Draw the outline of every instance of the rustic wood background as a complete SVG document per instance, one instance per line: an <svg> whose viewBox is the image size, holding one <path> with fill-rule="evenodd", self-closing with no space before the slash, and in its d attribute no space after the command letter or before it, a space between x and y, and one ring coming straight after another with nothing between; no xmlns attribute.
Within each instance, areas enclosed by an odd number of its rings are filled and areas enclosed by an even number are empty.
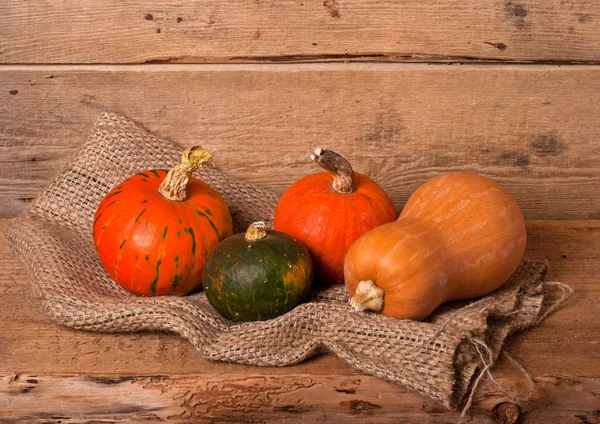
<svg viewBox="0 0 600 424"><path fill-rule="evenodd" d="M543 2L466 0L439 2L431 0L389 1L218 1L184 2L169 0L150 2L95 1L59 2L4 0L0 10L0 217L14 217L44 188L84 138L101 109L122 112L158 134L186 147L196 142L219 149L214 163L226 172L281 193L293 180L316 170L306 153L315 146L330 147L348 156L357 171L370 175L388 191L399 210L414 188L435 175L453 170L474 170L504 183L515 195L528 219L600 219L600 88L600 8L600 4L579 0L548 0Z"/></svg>
<svg viewBox="0 0 600 424"><path fill-rule="evenodd" d="M507 348L518 355L537 383L533 398L524 406L525 422L600 423L599 301L600 199L600 2L581 0L232 0L80 1L0 0L0 230L42 191L86 137L96 116L103 110L124 113L157 134L186 147L196 143L218 148L214 163L220 170L280 193L297 178L317 170L307 154L317 146L335 149L349 158L357 171L370 175L390 194L399 210L414 189L433 176L449 171L472 170L496 179L513 192L528 219L554 221L528 221L528 257L550 259L551 277L572 284L576 292L563 308L525 336L511 338ZM330 355L285 370L243 367L202 361L187 341L166 334L102 335L74 331L54 325L33 305L24 269L0 239L0 421L42 423L125 422L133 420L188 422L191 417L209 422L414 422L425 423L456 422L459 415L400 387L357 372ZM507 400L488 380L475 400L474 422L497 422L496 405ZM493 371L502 385L512 394L527 395L527 382L504 360Z"/></svg>

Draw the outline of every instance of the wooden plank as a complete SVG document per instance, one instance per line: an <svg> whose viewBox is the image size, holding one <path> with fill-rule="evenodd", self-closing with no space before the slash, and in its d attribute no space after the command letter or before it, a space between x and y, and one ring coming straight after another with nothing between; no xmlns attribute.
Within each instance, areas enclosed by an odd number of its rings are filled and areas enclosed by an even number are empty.
<svg viewBox="0 0 600 424"><path fill-rule="evenodd" d="M347 377L336 375L313 376L309 375L266 376L258 375L221 375L149 376L64 375L42 376L31 374L0 375L0 401L5 404L0 414L3 424L32 423L109 423L142 421L177 423L199 422L204 423L265 423L274 422L297 423L425 423L459 423L460 413L448 411L416 394L370 377ZM598 423L597 394L600 390L600 379L580 378L539 377L535 381L537 389L522 414L529 423ZM496 419L495 407L504 402L503 396L489 393L477 399L477 410L473 410L473 423L507 423ZM527 383L514 378L501 378L497 381L508 389L527 393Z"/></svg>
<svg viewBox="0 0 600 424"><path fill-rule="evenodd" d="M115 0L66 2L4 0L0 6L0 63L88 63L309 61L352 60L443 61L565 61L600 62L600 3L575 0L548 0L537 2L522 0L456 0L441 2L432 0L388 1L364 0L359 2L341 0L223 1L182 2L174 0L155 1L150 4Z"/></svg>
<svg viewBox="0 0 600 424"><path fill-rule="evenodd" d="M513 192L528 219L600 219L600 96L600 67L580 66L474 65L451 66L412 64L327 64L249 65L5 66L0 67L0 206L0 217L16 216L28 201L43 189L85 137L96 115L104 109L125 113L154 132L185 146L200 142L219 148L214 164L227 173L281 193L291 182L318 169L306 156L310 149L319 146L335 149L350 159L356 171L368 174L385 188L399 210L411 193L427 179L448 171L470 170L495 178Z"/></svg>
<svg viewBox="0 0 600 424"><path fill-rule="evenodd" d="M400 416L406 422L457 423L458 415L419 395L376 378L358 373L330 354L292 367L282 368L262 368L211 362L202 359L186 340L166 334L100 334L75 331L54 325L36 307L30 296L25 272L8 247L4 239L0 238L0 403L1 422L72 423L96 421L118 422L141 420L184 422L192 417L211 422L356 422L397 423ZM536 388L531 400L522 406L526 422L598 422L598 397L600 390L600 325L598 321L600 286L600 221L528 221L528 257L549 259L551 265L550 278L570 284L576 291L563 306L532 331L509 339L507 349L517 356L534 377ZM508 399L488 380L475 400L475 422L495 422L494 407ZM499 382L512 394L523 396L529 391L526 381L508 361L502 360L493 371ZM8 219L0 221L0 232L5 228Z"/></svg>

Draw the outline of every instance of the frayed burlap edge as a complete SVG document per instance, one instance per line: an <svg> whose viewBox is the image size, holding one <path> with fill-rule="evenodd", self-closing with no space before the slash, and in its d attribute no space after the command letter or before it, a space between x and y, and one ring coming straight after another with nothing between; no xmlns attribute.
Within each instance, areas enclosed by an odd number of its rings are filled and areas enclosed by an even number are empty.
<svg viewBox="0 0 600 424"><path fill-rule="evenodd" d="M545 282L547 264L542 261L525 260L512 278L500 289L476 301L456 302L442 306L425 322L397 320L374 314L356 313L349 306L344 287L334 287L315 294L313 300L274 320L240 324L229 322L214 311L203 293L182 297L138 298L124 291L109 278L97 258L91 238L91 225L95 208L109 189L133 173L146 169L170 168L178 161L181 148L152 135L132 121L120 115L105 113L99 116L88 139L50 185L21 216L7 227L5 233L7 240L27 269L34 293L46 314L57 323L72 328L99 332L170 331L187 338L205 358L258 366L288 366L327 351L332 352L358 370L400 384L436 399L449 408L457 408L469 399L484 373L489 371L497 359L506 336L533 327L562 300L551 295L556 286ZM270 219L277 201L276 194L233 179L209 167L205 167L195 174L221 193L230 207L236 230L241 231L252 221ZM490 354L487 361L482 351Z"/></svg>

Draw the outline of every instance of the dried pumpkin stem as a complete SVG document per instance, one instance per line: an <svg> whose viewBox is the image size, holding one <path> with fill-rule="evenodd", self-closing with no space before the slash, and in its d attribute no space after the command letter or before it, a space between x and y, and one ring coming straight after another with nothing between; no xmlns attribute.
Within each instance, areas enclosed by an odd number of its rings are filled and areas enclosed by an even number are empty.
<svg viewBox="0 0 600 424"><path fill-rule="evenodd" d="M251 224L248 229L245 235L245 240L250 242L259 240L264 239L267 235L265 228L266 227L265 222L259 221Z"/></svg>
<svg viewBox="0 0 600 424"><path fill-rule="evenodd" d="M202 164L211 159L215 150L204 150L199 146L194 146L183 151L181 164L170 170L158 189L159 193L168 199L174 201L182 201L187 199L187 189L190 177L195 170L202 166Z"/></svg>
<svg viewBox="0 0 600 424"><path fill-rule="evenodd" d="M354 172L349 162L341 156L333 151L320 148L316 148L310 156L311 159L333 175L334 179L331 187L336 191L343 194L350 194L356 190Z"/></svg>
<svg viewBox="0 0 600 424"><path fill-rule="evenodd" d="M368 310L376 312L380 312L383 310L384 302L384 290L379 287L371 280L363 280L359 282L356 290L356 294L351 298L350 303L353 308L358 312Z"/></svg>

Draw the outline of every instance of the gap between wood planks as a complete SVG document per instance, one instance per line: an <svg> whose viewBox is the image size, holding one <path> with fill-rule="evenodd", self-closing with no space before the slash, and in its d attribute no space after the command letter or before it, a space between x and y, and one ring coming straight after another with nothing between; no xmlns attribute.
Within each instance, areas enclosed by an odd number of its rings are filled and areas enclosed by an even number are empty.
<svg viewBox="0 0 600 424"><path fill-rule="evenodd" d="M261 56L233 56L226 60L220 59L202 58L191 56L180 56L158 57L139 62L121 63L98 63L94 64L84 63L56 63L50 64L24 63L2 64L8 66L52 66L71 65L75 66L94 65L113 65L117 66L153 64L229 64L233 65L246 64L292 64L315 63L383 63L443 65L454 64L499 64L520 65L524 64L539 65L600 65L600 60L578 61L572 61L560 59L550 60L516 60L498 59L490 57L462 56L430 56L408 55L370 54L326 54L322 55L283 55Z"/></svg>
<svg viewBox="0 0 600 424"><path fill-rule="evenodd" d="M246 62L242 63L221 62L207 63L172 62L157 62L118 64L109 63L97 64L0 64L0 71L78 71L117 71L128 70L161 71L169 70L202 71L213 71L284 70L288 71L294 68L304 71L319 70L342 71L356 70L383 71L417 69L448 68L454 66L461 69L492 69L496 70L509 69L543 70L563 68L568 69L581 69L600 68L600 62L575 63L557 62L443 62L396 62L374 61L352 61L346 62L336 61L250 63Z"/></svg>

